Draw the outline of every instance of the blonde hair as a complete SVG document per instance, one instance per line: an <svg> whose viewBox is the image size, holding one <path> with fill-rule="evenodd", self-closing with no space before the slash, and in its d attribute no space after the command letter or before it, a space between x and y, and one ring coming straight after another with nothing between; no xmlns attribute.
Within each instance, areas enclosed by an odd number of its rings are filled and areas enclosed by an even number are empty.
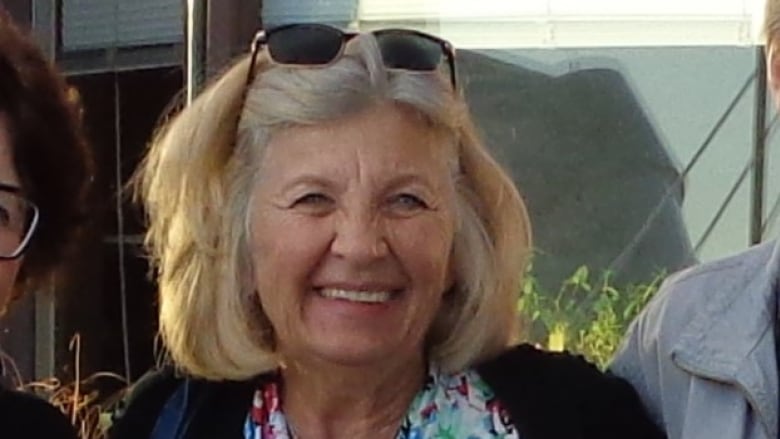
<svg viewBox="0 0 780 439"><path fill-rule="evenodd" d="M763 28L763 33L766 44L768 48L778 36L780 31L780 0L766 0Z"/></svg>
<svg viewBox="0 0 780 439"><path fill-rule="evenodd" d="M252 270L248 248L248 206L262 152L274 130L331 120L388 101L413 109L435 129L445 130L456 143L457 156L453 162L459 224L454 241L455 286L447 295L427 338L428 356L447 372L462 369L503 350L515 340L516 301L530 245L530 225L524 203L510 179L479 140L465 104L442 75L385 69L374 37L362 34L350 44L342 57L330 66L313 68L275 66L261 53L256 65L257 77L245 92L249 60L245 56L159 131L136 177L138 194L146 206L149 223L147 245L158 274L160 301L160 329L164 343L177 366L191 375L211 379L243 379L277 368L280 363L273 346L273 329L262 311L251 278Z"/></svg>

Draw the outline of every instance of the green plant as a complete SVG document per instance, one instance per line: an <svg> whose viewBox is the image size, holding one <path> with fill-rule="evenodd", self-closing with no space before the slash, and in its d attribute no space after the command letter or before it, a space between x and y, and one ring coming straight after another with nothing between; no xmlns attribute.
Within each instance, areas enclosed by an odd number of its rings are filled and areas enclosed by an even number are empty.
<svg viewBox="0 0 780 439"><path fill-rule="evenodd" d="M655 276L649 283L639 284L631 284L621 287L615 287L609 273L605 273L599 281L593 282L589 268L581 265L571 276L564 280L558 291L554 293L543 291L537 279L529 272L525 278L522 288L522 295L518 302L518 309L522 317L529 323L526 329L528 341L558 351L566 350L584 355L588 359L601 367L605 367L617 348L629 324L656 292L666 274L662 273Z"/></svg>

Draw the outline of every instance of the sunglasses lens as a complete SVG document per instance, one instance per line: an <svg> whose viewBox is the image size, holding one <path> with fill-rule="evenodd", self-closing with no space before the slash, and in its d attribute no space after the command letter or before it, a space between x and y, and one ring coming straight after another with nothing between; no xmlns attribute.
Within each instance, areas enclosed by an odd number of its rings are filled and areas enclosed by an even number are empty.
<svg viewBox="0 0 780 439"><path fill-rule="evenodd" d="M270 54L274 61L283 64L311 65L326 64L334 60L341 50L343 43L343 34L337 29L324 26L312 25L295 25L270 32L268 36L267 45Z"/></svg>
<svg viewBox="0 0 780 439"><path fill-rule="evenodd" d="M392 68L419 71L431 71L437 69L442 59L443 52L440 43L424 36L412 33L396 32L379 32L375 34L381 50L385 67Z"/></svg>

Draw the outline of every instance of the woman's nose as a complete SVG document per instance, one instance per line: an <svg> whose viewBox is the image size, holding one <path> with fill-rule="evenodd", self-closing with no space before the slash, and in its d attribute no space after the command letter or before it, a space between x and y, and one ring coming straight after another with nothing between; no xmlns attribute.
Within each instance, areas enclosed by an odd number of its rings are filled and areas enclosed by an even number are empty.
<svg viewBox="0 0 780 439"><path fill-rule="evenodd" d="M358 262L375 260L386 256L389 250L383 226L380 221L367 215L345 216L339 220L331 246L331 250L335 255Z"/></svg>

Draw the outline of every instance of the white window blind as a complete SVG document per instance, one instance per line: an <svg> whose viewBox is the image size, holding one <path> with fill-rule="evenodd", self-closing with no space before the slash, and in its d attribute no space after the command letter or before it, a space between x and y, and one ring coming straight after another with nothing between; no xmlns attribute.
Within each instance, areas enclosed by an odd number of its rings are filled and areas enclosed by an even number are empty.
<svg viewBox="0 0 780 439"><path fill-rule="evenodd" d="M669 17L700 16L737 16L748 12L748 2L741 0L660 0L644 1L628 0L624 1L606 0L551 0L549 2L551 14L563 14L593 16L665 16Z"/></svg>
<svg viewBox="0 0 780 439"><path fill-rule="evenodd" d="M412 20L427 19L438 17L441 13L440 0L362 0L360 3L360 20L401 20L405 19Z"/></svg>
<svg viewBox="0 0 780 439"><path fill-rule="evenodd" d="M518 1L496 0L479 0L475 1L453 0L448 1L440 0L361 0L360 16L361 20L396 20L400 18L421 19L439 18L444 19L465 19L496 18L509 16L538 17L545 16L548 11L548 0L526 0Z"/></svg>
<svg viewBox="0 0 780 439"><path fill-rule="evenodd" d="M764 0L425 0L360 0L359 20L362 27L375 28L390 23L408 22L409 26L437 32L461 47L519 47L673 45L747 45L761 41L761 24L763 17Z"/></svg>

